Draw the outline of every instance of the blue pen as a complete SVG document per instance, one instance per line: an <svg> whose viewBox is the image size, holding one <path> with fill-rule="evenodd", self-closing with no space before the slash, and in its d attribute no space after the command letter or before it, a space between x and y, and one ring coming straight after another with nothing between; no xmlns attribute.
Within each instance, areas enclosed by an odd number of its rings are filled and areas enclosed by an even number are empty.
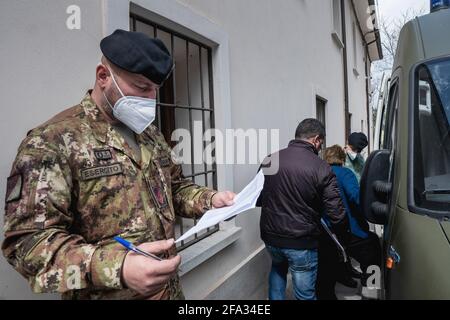
<svg viewBox="0 0 450 320"><path fill-rule="evenodd" d="M138 254L161 261L164 260L159 257L150 253L145 252L141 250L128 241L117 236L115 236L114 239L126 248Z"/></svg>

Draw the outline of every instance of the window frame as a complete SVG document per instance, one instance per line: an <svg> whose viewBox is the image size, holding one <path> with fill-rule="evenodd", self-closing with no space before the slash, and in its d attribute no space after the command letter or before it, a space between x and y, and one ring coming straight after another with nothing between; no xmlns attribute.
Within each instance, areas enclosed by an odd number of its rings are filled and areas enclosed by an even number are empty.
<svg viewBox="0 0 450 320"><path fill-rule="evenodd" d="M389 162L388 181L386 182L394 183L395 173L394 175L396 156L396 149L395 147L397 142L398 118L398 111L400 95L400 82L398 76L390 82L389 97L384 111L386 118L384 133L384 138L382 146L382 149L388 150L390 153ZM391 208L392 206L392 197L389 197L388 203L388 207Z"/></svg>
<svg viewBox="0 0 450 320"><path fill-rule="evenodd" d="M359 44L358 37L357 26L355 22L353 22L352 24L352 28L353 48L353 72L356 77L359 77L360 74L358 70L358 42Z"/></svg>
<svg viewBox="0 0 450 320"><path fill-rule="evenodd" d="M381 148L391 151L393 150L394 141L392 139L394 119L396 119L396 113L398 108L399 98L399 81L398 77L392 80L390 85L389 92L389 97L386 105L383 111L383 115L382 124L385 125L381 127L380 134L383 132L383 140L380 139Z"/></svg>
<svg viewBox="0 0 450 320"><path fill-rule="evenodd" d="M341 39L342 37L342 32L343 34L342 25L342 5L341 0L332 0L333 20L333 30Z"/></svg>
<svg viewBox="0 0 450 320"><path fill-rule="evenodd" d="M327 146L326 142L327 122L327 108L328 100L318 95L316 95L316 119L322 122L322 119L320 119L319 115L319 103L321 103L323 107L323 123L322 123L325 129L325 135L323 144L322 149L323 151Z"/></svg>
<svg viewBox="0 0 450 320"><path fill-rule="evenodd" d="M342 4L341 0L331 0L331 16L332 26L331 35L337 46L342 50L345 46L343 40L342 41L343 37L344 27L342 21L343 21Z"/></svg>
<svg viewBox="0 0 450 320"><path fill-rule="evenodd" d="M153 28L153 37L158 38L158 30L171 35L171 55L174 56L174 38L176 37L186 42L186 50L187 76L189 79L189 44L197 45L199 50L200 67L201 95L202 105L199 107L191 105L191 101L185 106L178 105L176 101L176 88L175 84L176 80L174 76L176 71L175 68L172 75L174 100L172 104L160 102L160 95L158 91L157 104L157 125L159 130L161 130L162 116L161 107L167 108L168 107L175 109L177 108L189 111L189 131L193 134L193 129L192 110L200 110L202 113L202 131L205 132L205 112L210 112L210 129L215 128L214 97L213 83L212 50L210 46L181 33L160 24L131 11L129 14L130 24L130 30L134 31L138 30L136 26L138 21ZM217 184L217 166L214 162L211 170L208 170L206 162L204 165L204 171L200 172L195 172L193 159L192 158L191 170L191 174L184 176L190 179L195 183L195 177L201 175L205 175L205 184L208 185L208 174L212 174L212 189L218 190ZM183 240L177 247L177 251L181 251L208 237L220 230L219 224L209 228L199 236L196 232L193 239L187 241ZM208 70L209 109L204 105L204 94L203 90L202 53L202 49L206 49L208 56L207 58ZM177 222L175 228L180 228L180 235L186 231L183 222L183 218L176 216ZM194 146L193 135L191 135L191 156L194 157ZM201 146L205 147L206 142L204 140ZM194 218L194 226L198 220ZM189 96L189 82L188 85L188 98Z"/></svg>
<svg viewBox="0 0 450 320"><path fill-rule="evenodd" d="M415 163L415 136L418 132L415 130L416 120L416 106L418 106L419 100L418 89L419 91L419 75L418 73L422 65L432 62L436 63L437 62L448 60L450 59L450 55L445 55L447 56L436 57L428 59L422 60L413 65L409 74L409 102L408 106L409 108L408 123L409 127L408 134L408 162L407 193L407 202L409 211L416 214L430 217L439 220L450 219L450 211L443 211L420 207L416 204L414 195Z"/></svg>

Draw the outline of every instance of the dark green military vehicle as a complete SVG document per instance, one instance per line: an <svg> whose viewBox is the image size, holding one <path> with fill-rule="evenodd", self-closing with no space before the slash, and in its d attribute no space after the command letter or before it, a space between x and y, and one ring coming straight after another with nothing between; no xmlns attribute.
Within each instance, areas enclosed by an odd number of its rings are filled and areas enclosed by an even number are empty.
<svg viewBox="0 0 450 320"><path fill-rule="evenodd" d="M407 23L401 31L389 88L389 97L382 111L380 130L377 132L379 144L367 160L361 183L361 204L368 220L375 224L384 226L382 235L384 255L382 274L382 282L385 299L450 299L450 9L443 9L417 18Z"/></svg>

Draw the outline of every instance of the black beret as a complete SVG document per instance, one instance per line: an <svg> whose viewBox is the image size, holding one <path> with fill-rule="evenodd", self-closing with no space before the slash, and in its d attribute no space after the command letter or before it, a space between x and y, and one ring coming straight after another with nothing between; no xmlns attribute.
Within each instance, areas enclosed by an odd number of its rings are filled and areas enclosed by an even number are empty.
<svg viewBox="0 0 450 320"><path fill-rule="evenodd" d="M357 132L350 134L350 135L348 139L348 144L356 149L357 152L361 152L368 144L368 140L365 134L361 132L358 133Z"/></svg>
<svg viewBox="0 0 450 320"><path fill-rule="evenodd" d="M141 74L156 84L161 86L170 74L173 68L173 61L169 52L161 40L155 38L151 38L144 34L139 32L131 32L118 29L108 36L102 39L100 43L100 47L103 54L111 63L127 71L134 73Z"/></svg>

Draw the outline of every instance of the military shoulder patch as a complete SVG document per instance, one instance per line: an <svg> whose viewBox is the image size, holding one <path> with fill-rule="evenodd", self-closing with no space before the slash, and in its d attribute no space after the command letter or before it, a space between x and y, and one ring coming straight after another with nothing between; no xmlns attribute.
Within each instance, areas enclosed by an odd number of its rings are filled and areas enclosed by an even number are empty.
<svg viewBox="0 0 450 320"><path fill-rule="evenodd" d="M21 199L22 189L22 176L21 174L17 174L7 178L6 202L7 203L19 200Z"/></svg>
<svg viewBox="0 0 450 320"><path fill-rule="evenodd" d="M110 165L93 167L80 170L81 181L82 180L88 180L106 176L110 176L119 174L123 172L123 171L122 167L120 163L116 163Z"/></svg>

